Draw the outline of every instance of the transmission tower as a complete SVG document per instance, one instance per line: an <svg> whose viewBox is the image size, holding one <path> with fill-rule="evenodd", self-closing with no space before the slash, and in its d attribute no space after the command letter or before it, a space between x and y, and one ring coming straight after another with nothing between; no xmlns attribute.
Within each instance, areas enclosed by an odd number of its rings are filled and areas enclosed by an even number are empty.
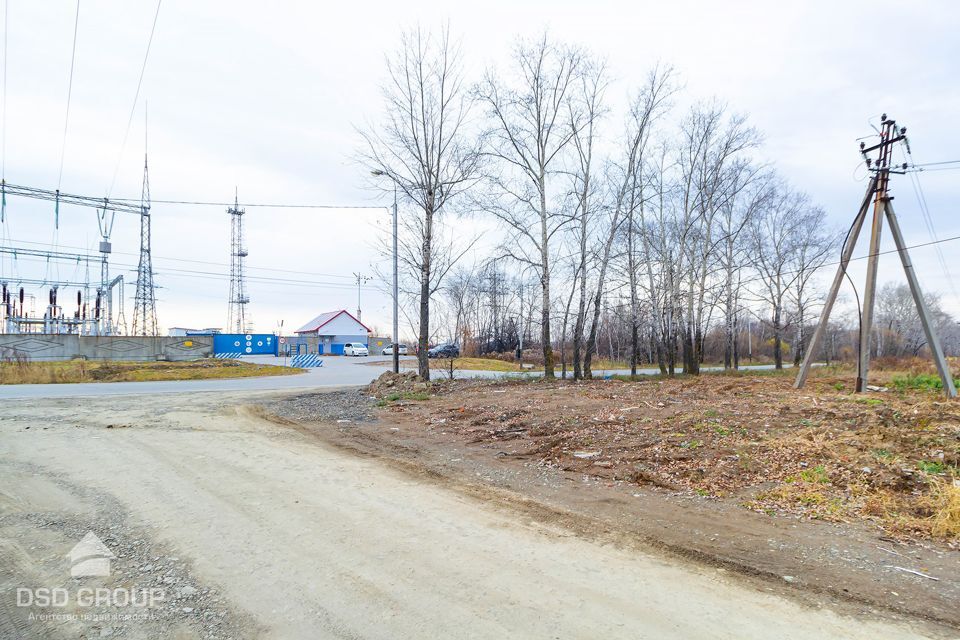
<svg viewBox="0 0 960 640"><path fill-rule="evenodd" d="M855 390L860 393L867 390L875 296L882 227L885 218L889 225L932 357L942 381L945 394L949 397L957 397L957 391L930 313L920 287L918 276L910 258L889 191L891 174L905 174L909 164L895 165L892 161L892 152L895 145L901 143L910 151L905 127L898 127L895 121L882 114L878 143L868 147L861 141L860 148L868 170L873 174L858 212L843 244L840 263L826 300L820 321L809 345L794 386L799 389L804 385L811 364L818 354L820 344L827 329L829 318L861 230L866 220L872 202L873 210L867 269L867 274L861 318L857 377ZM877 158L869 157L873 152L877 153Z"/></svg>
<svg viewBox="0 0 960 640"><path fill-rule="evenodd" d="M135 296L135 305L132 326L132 334L139 336L154 336L158 335L156 311L155 288L152 269L151 248L150 207L150 194L147 155L145 154L144 172L141 201L141 211L140 220L141 224L140 251Z"/></svg>
<svg viewBox="0 0 960 640"><path fill-rule="evenodd" d="M240 208L235 194L235 206L226 210L231 217L231 273L227 330L236 333L246 333L248 323L245 313L246 306L249 302L249 298L246 294L244 279L244 260L248 254L243 241L243 217L245 210Z"/></svg>

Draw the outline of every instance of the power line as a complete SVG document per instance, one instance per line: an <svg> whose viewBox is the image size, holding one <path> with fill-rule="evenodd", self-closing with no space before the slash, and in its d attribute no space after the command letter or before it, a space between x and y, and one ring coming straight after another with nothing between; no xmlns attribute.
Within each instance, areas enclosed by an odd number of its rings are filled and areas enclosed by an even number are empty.
<svg viewBox="0 0 960 640"><path fill-rule="evenodd" d="M142 214L142 198L104 198L62 193L58 191L4 183L5 193L35 199L55 201L100 209L108 209L138 215ZM228 207L238 206L242 207L335 210L345 209L362 210L384 210L385 206L276 203L252 203L175 200L159 200L151 199L152 204L167 204Z"/></svg>
<svg viewBox="0 0 960 640"><path fill-rule="evenodd" d="M938 239L933 220L929 208L919 177L916 172L909 172L909 179L920 208L924 222L932 241ZM935 245L935 250L942 269L947 279L949 288L955 298L960 299L947 262L939 245ZM908 159L912 164L913 158L912 153L909 146L906 145L905 160ZM927 163L930 164L946 164L952 161L935 163ZM901 154L905 150L901 148Z"/></svg>
<svg viewBox="0 0 960 640"><path fill-rule="evenodd" d="M135 95L126 127L120 151L108 192L108 198L114 187L119 170L134 115L149 55L162 2L162 0L158 0L157 6L153 20L149 37L137 84Z"/></svg>
<svg viewBox="0 0 960 640"><path fill-rule="evenodd" d="M68 130L74 72L80 5L80 0L77 0L75 18L69 77L65 119L61 150L61 156L57 186L58 192L61 186L64 162L65 158L65 148Z"/></svg>
<svg viewBox="0 0 960 640"><path fill-rule="evenodd" d="M943 161L915 164L917 163L911 163L912 167L920 168L932 166L948 165L953 164L960 164L960 160L952 160L948 161Z"/></svg>
<svg viewBox="0 0 960 640"><path fill-rule="evenodd" d="M948 242L960 240L960 235L939 239L927 242L906 246L903 250L908 250L947 243ZM880 256L890 254L899 253L899 249L891 249L871 254L866 254L861 256L851 257L848 263L867 259L874 256ZM740 281L741 285L748 284L764 280L763 276L756 276ZM842 261L838 260L831 262L826 262L816 268L818 269L825 267L842 265ZM783 276L801 273L804 270L785 270L779 274ZM616 287L609 289L608 294L630 285L628 283L624 283Z"/></svg>
<svg viewBox="0 0 960 640"><path fill-rule="evenodd" d="M208 201L172 200L153 199L153 204L168 204L225 207L232 207L236 205L245 208L282 208L305 209L352 209L383 210L385 206L359 205L346 205L279 203L247 203ZM136 199L126 198L113 198L110 202L136 202Z"/></svg>
<svg viewBox="0 0 960 640"><path fill-rule="evenodd" d="M949 171L960 170L960 166L944 166L940 167L930 168L919 167L915 169L910 168L912 169L908 172L923 172L930 173L928 172Z"/></svg>
<svg viewBox="0 0 960 640"><path fill-rule="evenodd" d="M266 276L246 276L247 280L268 284L294 284L308 286L314 285L342 289L352 289L356 287L355 277L330 274L313 274L328 277L346 278L354 282L353 284L298 279L294 278L277 278ZM210 276L220 279L230 279L228 274L209 271L171 268L160 269L159 273L172 273L199 277ZM949 242L960 240L960 235L914 244L904 248L908 250L943 244ZM864 260L871 257L898 253L898 249L891 249L871 254L867 254L850 258L849 262ZM157 257L157 259L205 264L213 266L227 266L221 263L172 258L163 258ZM285 272L310 275L312 273L289 270L283 270L267 268L247 267L249 269L255 269ZM95 261L99 258L93 255L71 256L67 261L74 262L78 256L84 261L88 259ZM759 276L740 281L742 285L764 280ZM841 265L841 260L823 263L819 268ZM799 274L802 270L785 270L781 275ZM117 263L117 266L135 268L136 264ZM0 254L14 247L0 247ZM611 292L628 285L625 284L610 290ZM136 255L131 253L115 252L124 255ZM82 249L81 247L62 247ZM10 281L17 280L11 276Z"/></svg>
<svg viewBox="0 0 960 640"><path fill-rule="evenodd" d="M99 257L87 254L64 254L57 252L49 252L26 250L17 250L7 247L0 247L0 253L15 254L16 261L35 262L53 262L74 264L99 261ZM348 290L355 290L356 284L289 278L278 278L266 276L253 276L245 275L245 281L274 285L291 285ZM220 272L188 269L164 268L155 272L166 277L200 278L207 279L226 280L230 278L229 274ZM111 263L115 266L128 268L135 273L138 265L131 263ZM0 281L5 280L12 282L19 282L21 278L13 276L8 277L0 276ZM56 283L59 278L45 278L44 282ZM375 288L364 285L364 289Z"/></svg>
<svg viewBox="0 0 960 640"><path fill-rule="evenodd" d="M8 16L9 0L4 0L4 22L3 45L3 99L2 106L3 110L2 119L2 162L1 177L5 180L6 137L7 103L7 80L8 38ZM3 204L5 208L5 194Z"/></svg>
<svg viewBox="0 0 960 640"><path fill-rule="evenodd" d="M273 268L249 266L244 263L245 270L267 271L281 273L287 273L300 275L326 277L333 278L340 278L352 281L354 277L337 274ZM224 267L228 267L228 263L180 258L158 256L154 255L153 258L157 260L188 263ZM61 245L61 248L68 249L74 249L82 251L89 251L88 247L71 246ZM118 255L134 256L139 254L131 252L113 251L113 254ZM18 243L46 246L46 243L22 240ZM101 257L90 254L91 259L99 260ZM1 250L10 247L0 247Z"/></svg>

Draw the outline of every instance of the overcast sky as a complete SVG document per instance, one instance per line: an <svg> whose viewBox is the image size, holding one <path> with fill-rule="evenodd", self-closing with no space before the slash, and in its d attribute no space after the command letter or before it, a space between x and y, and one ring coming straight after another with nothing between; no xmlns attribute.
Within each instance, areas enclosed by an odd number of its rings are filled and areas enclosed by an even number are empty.
<svg viewBox="0 0 960 640"><path fill-rule="evenodd" d="M164 0L129 136L121 150L156 4L152 2L81 2L61 191L103 197L119 165L113 197L139 197L144 149L144 103L148 103L150 176L154 200L231 201L237 187L241 202L380 206L388 201L369 188L365 172L353 160L359 141L354 129L379 117L385 53L396 46L403 27L439 27L447 20L461 42L473 78L488 65L505 66L513 41L549 30L552 38L580 45L606 58L615 81L610 95L621 103L657 61L674 65L684 83L686 100L716 97L748 115L766 139L760 154L823 207L838 230L849 225L866 185L856 144L884 110L908 127L916 163L960 159L960 5L954 2L488 2L459 7L449 2L212 2ZM292 329L324 310L357 307L351 273L374 274L377 234L389 233L386 210L299 210L250 207L246 216L250 312L258 330L272 331L281 318ZM58 183L76 5L73 1L8 1L5 149L5 178L10 183L55 189ZM153 208L153 248L160 326L224 326L227 310L230 219L222 207L155 204ZM94 211L63 206L56 233L52 204L10 197L3 244L94 250L99 239ZM960 236L960 170L920 174L938 238ZM131 316L139 227L136 217L119 215L114 230L114 270L127 278L127 317ZM895 204L909 244L931 241L909 181L894 179ZM931 246L912 251L925 288L941 293L948 310L960 317L960 305ZM84 279L84 266L2 258L3 277ZM389 300L373 282L363 290L364 321L386 331L390 322ZM880 280L902 279L896 255L882 257ZM940 245L955 276L960 240Z"/></svg>

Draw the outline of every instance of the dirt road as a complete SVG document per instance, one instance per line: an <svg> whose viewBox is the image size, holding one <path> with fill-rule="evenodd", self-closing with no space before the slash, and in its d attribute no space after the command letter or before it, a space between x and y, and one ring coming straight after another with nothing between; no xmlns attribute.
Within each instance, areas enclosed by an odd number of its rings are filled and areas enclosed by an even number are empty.
<svg viewBox="0 0 960 640"><path fill-rule="evenodd" d="M263 420L240 405L251 397L200 394L165 396L33 401L5 407L0 430L0 637L95 637L440 638L718 638L813 637L876 638L950 637L945 630L832 605L814 609L756 588L727 573L584 540L567 531L364 458L327 447L297 431ZM147 586L164 589L163 601L146 620L123 620L108 603L96 609L103 617L84 621L79 598L58 609L61 619L43 618L41 606L19 606L12 600L17 588L61 587L71 594L85 585L116 590ZM110 577L72 578L65 555L88 530L99 536L116 556Z"/></svg>

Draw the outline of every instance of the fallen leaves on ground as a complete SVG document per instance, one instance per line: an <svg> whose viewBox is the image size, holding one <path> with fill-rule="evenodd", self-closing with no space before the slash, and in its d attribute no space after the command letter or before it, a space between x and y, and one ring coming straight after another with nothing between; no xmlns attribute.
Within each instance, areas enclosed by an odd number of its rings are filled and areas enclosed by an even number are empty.
<svg viewBox="0 0 960 640"><path fill-rule="evenodd" d="M937 536L958 544L957 528L935 524L956 511L956 496L939 487L951 486L960 466L960 403L926 391L851 393L850 373L830 369L814 372L805 390L792 389L792 374L742 374L624 381L463 381L441 385L442 394L394 408L424 418L415 422L480 445L497 447L499 455L619 482L646 484L736 501L746 507L770 515L807 517L835 521L866 519L903 538ZM875 381L880 386L896 372L880 372Z"/></svg>

